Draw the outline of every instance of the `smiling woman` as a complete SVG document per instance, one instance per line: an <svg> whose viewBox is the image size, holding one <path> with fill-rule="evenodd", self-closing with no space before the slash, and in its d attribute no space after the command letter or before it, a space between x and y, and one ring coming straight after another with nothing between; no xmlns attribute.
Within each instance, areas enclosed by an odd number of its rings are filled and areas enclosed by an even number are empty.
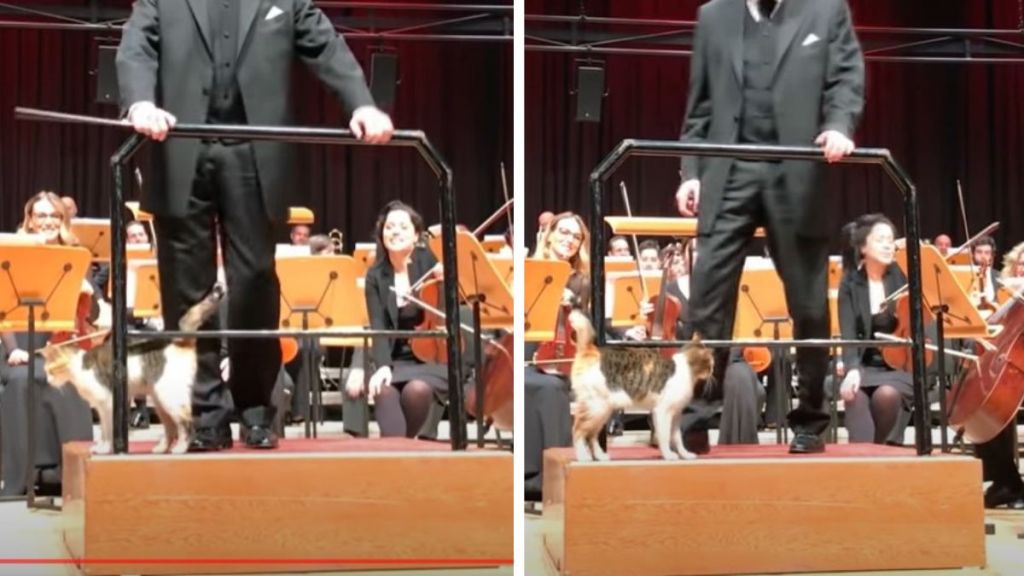
<svg viewBox="0 0 1024 576"><path fill-rule="evenodd" d="M0 459L3 463L1 496L25 495L28 487L26 481L30 465L35 468L39 493L59 492L61 478L62 446L65 442L92 439L91 409L73 389L58 390L47 385L41 358L30 358L27 350L31 349L27 333L3 332L0 336L2 343L0 355L0 421L4 422L0 446ZM38 235L48 245L77 245L77 240L71 232L65 205L57 194L42 190L25 203L23 219L17 233ZM36 454L28 454L28 368L29 361L35 362L36 410L45 415L35 419ZM51 337L51 333L36 333L34 348L42 347ZM86 282L82 292L91 295L98 292Z"/></svg>

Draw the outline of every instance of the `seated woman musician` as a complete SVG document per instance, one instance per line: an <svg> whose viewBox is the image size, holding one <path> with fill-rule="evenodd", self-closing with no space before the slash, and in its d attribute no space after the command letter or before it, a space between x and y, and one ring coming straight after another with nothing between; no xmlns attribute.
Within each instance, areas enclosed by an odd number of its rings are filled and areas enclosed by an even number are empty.
<svg viewBox="0 0 1024 576"><path fill-rule="evenodd" d="M906 278L894 260L895 249L894 224L881 214L867 214L844 226L844 235L850 242L843 255L843 274L838 291L838 311L841 335L844 340L873 340L877 332L893 334L899 323L895 315L896 304L887 298L907 284ZM901 414L909 414L914 399L911 374L887 365L880 350L875 347L845 347L842 353L843 380L839 392L845 404L845 422L850 442L873 442L879 444L902 444L904 429L899 423L908 421Z"/></svg>
<svg viewBox="0 0 1024 576"><path fill-rule="evenodd" d="M3 484L0 496L22 495L27 492L26 477L30 466L36 468L36 477L42 493L59 487L61 480L62 445L69 441L92 441L92 413L90 407L77 393L74 387L67 386L59 390L47 384L42 357L30 358L27 350L30 346L27 333L3 332L0 336L3 351L0 355L0 383L4 384L0 398L0 422L2 426L0 445ZM33 196L25 205L23 220L17 233L39 235L44 243L50 245L78 245L71 232L65 206L56 194L44 191ZM29 382L27 364L35 361L35 399L36 453L28 455L28 422L26 405ZM97 298L100 291L87 280L83 282L82 292L92 299L89 321L94 320L98 312ZM35 348L45 346L53 335L49 333L35 333Z"/></svg>
<svg viewBox="0 0 1024 576"><path fill-rule="evenodd" d="M721 408L718 444L757 444L760 421L766 398L765 390L752 367L745 359L740 348L734 348L730 351L721 386L709 386L705 395L694 399L684 412L680 424L687 449L698 453L707 452L709 448L707 424ZM680 313L677 320L675 339L688 340L694 336L689 322L688 305L691 272L697 256L697 239L692 239L682 247L681 258L671 259L672 271L667 293L680 301Z"/></svg>
<svg viewBox="0 0 1024 576"><path fill-rule="evenodd" d="M558 365L529 365L524 369L525 490L526 500L539 500L543 485L543 453L546 448L571 446L571 432L570 383L559 370L566 374L573 358L569 357L570 363ZM563 293L562 306L588 311L590 306L589 251L590 235L583 218L571 212L564 212L550 218L538 242L533 258L568 262L573 269ZM524 351L524 358L532 359L539 348L538 344L527 342Z"/></svg>
<svg viewBox="0 0 1024 576"><path fill-rule="evenodd" d="M409 338L373 337L371 353L374 371L365 387L362 380L350 379L346 384L346 396L352 399L365 394L374 399L375 413L382 437L431 437L435 435L429 421L431 415L441 413L434 407L443 406L448 394L447 366L425 362L416 357ZM425 311L410 299L410 288L432 271L439 278L440 267L430 250L417 245L425 229L422 217L411 207L399 201L391 201L380 211L375 230L378 257L365 277L365 296L370 325L373 330L415 330L424 320ZM359 410L348 410L345 419L358 418ZM346 423L346 429L360 429L359 423Z"/></svg>

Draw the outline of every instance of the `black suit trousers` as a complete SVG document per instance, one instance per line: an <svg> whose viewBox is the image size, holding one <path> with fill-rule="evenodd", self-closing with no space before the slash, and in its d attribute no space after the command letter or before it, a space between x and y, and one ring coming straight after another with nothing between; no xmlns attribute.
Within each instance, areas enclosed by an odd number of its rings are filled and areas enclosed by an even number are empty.
<svg viewBox="0 0 1024 576"><path fill-rule="evenodd" d="M748 244L758 226L765 226L774 264L784 284L789 315L792 319L795 339L828 338L830 334L827 295L828 244L826 239L802 235L793 217L799 211L787 193L781 163L738 161L734 162L723 192L719 212L711 231L700 237L691 290L691 317L694 328L706 339L728 339L732 337L738 296L749 297L739 293L739 283ZM789 425L798 433L820 434L827 429L830 419L824 405L823 386L828 364L828 351L824 348L799 348L796 361L799 378L799 406L788 414ZM716 380L722 383L729 350L720 348L716 354ZM771 325L765 324L766 336L771 337Z"/></svg>
<svg viewBox="0 0 1024 576"><path fill-rule="evenodd" d="M165 325L174 328L186 310L205 296L217 280L217 230L221 238L228 293L228 329L276 329L279 322L280 288L275 269L275 229L264 208L252 145L247 142L228 144L212 141L202 143L195 170L192 191L185 216L178 218L156 217L155 224L158 246L157 251ZM229 339L228 350L231 367L230 395L221 379L219 367L219 340L205 338L198 341L199 365L193 396L194 420L197 429L223 429L229 424L233 402L243 424L269 426L275 416L271 396L281 364L280 340L273 338ZM220 322L213 317L203 328L215 329Z"/></svg>

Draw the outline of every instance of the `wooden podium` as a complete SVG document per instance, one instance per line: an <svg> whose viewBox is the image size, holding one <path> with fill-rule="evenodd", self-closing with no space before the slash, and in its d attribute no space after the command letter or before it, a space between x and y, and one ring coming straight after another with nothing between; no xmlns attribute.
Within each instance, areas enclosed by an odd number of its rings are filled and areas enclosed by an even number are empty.
<svg viewBox="0 0 1024 576"><path fill-rule="evenodd" d="M132 443L130 455L93 456L84 442L64 445L63 536L68 550L86 575L329 572L378 569L453 568L510 564L513 554L513 455L504 451L451 451L447 444L403 439L282 439L279 450L255 452L236 445L234 450L206 454L150 455L148 443Z"/></svg>
<svg viewBox="0 0 1024 576"><path fill-rule="evenodd" d="M968 457L916 457L912 450L875 445L830 444L824 455L790 456L786 445L720 446L690 462L666 462L658 459L655 448L611 448L611 463L577 463L571 447L545 451L544 486L545 554L561 574L575 576L634 575L657 576L959 568L986 564L980 461Z"/></svg>

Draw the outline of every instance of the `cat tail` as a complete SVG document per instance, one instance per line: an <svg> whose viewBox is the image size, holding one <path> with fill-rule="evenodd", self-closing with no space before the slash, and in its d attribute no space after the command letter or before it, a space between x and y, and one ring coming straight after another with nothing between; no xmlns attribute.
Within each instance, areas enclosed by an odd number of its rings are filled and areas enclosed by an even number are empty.
<svg viewBox="0 0 1024 576"><path fill-rule="evenodd" d="M225 288L222 284L218 283L213 286L211 291L204 298L194 305L183 315L179 321L179 330L189 332L198 331L201 325L216 314L226 292ZM193 346L195 342L195 337L187 337L174 340L179 344Z"/></svg>
<svg viewBox="0 0 1024 576"><path fill-rule="evenodd" d="M581 310L574 310L570 313L569 322L575 333L575 341L577 356L586 353L596 351L596 347L594 344L595 336L595 332L589 318Z"/></svg>

